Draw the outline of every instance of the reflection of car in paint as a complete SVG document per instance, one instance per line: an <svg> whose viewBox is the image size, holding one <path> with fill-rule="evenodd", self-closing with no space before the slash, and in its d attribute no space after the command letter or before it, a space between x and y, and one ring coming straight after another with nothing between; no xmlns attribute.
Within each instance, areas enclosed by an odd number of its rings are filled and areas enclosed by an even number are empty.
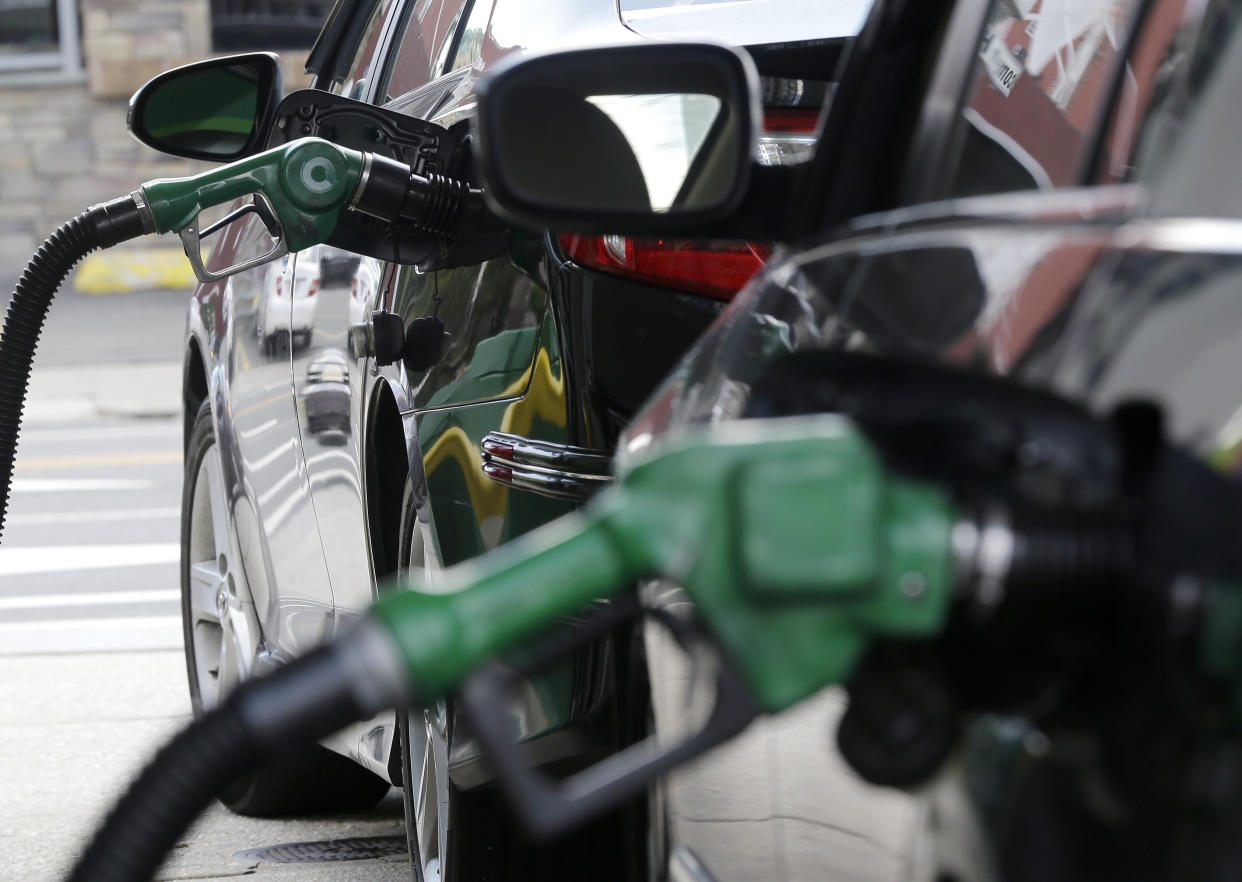
<svg viewBox="0 0 1242 882"><path fill-rule="evenodd" d="M271 355L290 349L298 349L309 345L313 331L318 292L321 284L318 264L312 260L297 266L291 278L278 263L268 269L269 281L262 286L262 298L257 319L256 329L264 354Z"/></svg>
<svg viewBox="0 0 1242 882"><path fill-rule="evenodd" d="M349 360L346 354L338 350L325 350L308 364L299 396L303 408L305 423L310 433L322 444L345 443L349 436L350 420Z"/></svg>
<svg viewBox="0 0 1242 882"><path fill-rule="evenodd" d="M331 285L348 284L353 277L361 259L359 255L327 245L317 245L307 251L313 253L320 269L320 282L323 287L327 287Z"/></svg>
<svg viewBox="0 0 1242 882"><path fill-rule="evenodd" d="M366 259L355 262L347 283L349 290L349 313L351 326L357 325L368 318L370 309L374 307L379 280L383 267L378 261Z"/></svg>

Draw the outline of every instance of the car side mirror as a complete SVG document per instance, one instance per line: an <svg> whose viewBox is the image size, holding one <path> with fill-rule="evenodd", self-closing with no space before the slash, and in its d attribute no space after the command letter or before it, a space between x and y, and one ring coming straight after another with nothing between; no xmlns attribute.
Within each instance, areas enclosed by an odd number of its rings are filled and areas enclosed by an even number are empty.
<svg viewBox="0 0 1242 882"><path fill-rule="evenodd" d="M747 193L755 153L759 112L758 76L748 55L730 47L705 43L648 43L552 53L505 63L479 85L476 148L488 197L499 211L522 223L592 233L665 234L692 229L732 213Z"/></svg>
<svg viewBox="0 0 1242 882"><path fill-rule="evenodd" d="M129 102L127 126L137 140L165 154L201 160L233 161L263 150L283 88L283 79L278 58L274 53L249 53L188 64L165 72L153 78L136 91Z"/></svg>

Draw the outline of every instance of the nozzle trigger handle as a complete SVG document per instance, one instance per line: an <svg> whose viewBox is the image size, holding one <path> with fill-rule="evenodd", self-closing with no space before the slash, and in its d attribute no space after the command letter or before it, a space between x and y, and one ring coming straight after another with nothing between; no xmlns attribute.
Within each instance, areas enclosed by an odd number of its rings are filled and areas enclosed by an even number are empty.
<svg viewBox="0 0 1242 882"><path fill-rule="evenodd" d="M604 604L584 621L561 629L512 666L490 665L465 680L455 699L510 805L532 835L544 839L555 837L626 802L644 791L654 780L741 732L759 712L742 681L701 630L663 610L644 608L633 593ZM668 747L661 747L652 735L563 780L553 779L527 761L513 731L513 720L508 711L519 680L552 664L624 624L635 624L644 617L661 625L693 660L710 654L715 662L715 704L698 732Z"/></svg>
<svg viewBox="0 0 1242 882"><path fill-rule="evenodd" d="M257 191L252 194L254 202L242 206L200 231L198 215L189 224L178 232L184 251L196 276L201 283L221 280L246 270L268 263L289 253L288 243L278 216L270 201L262 191ZM250 214L257 215L266 228L274 243L271 249L261 255L218 271L208 270L203 263L201 253L201 239Z"/></svg>

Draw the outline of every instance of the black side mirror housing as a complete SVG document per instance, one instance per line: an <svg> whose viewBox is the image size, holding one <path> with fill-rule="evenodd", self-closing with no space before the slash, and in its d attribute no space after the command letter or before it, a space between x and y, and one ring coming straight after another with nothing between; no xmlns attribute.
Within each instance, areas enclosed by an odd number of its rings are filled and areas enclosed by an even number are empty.
<svg viewBox="0 0 1242 882"><path fill-rule="evenodd" d="M243 158L264 149L279 100L283 91L283 78L277 55L264 52L221 57L177 67L154 77L135 92L129 103L126 125L137 140L165 154L194 159L227 162Z"/></svg>
<svg viewBox="0 0 1242 882"><path fill-rule="evenodd" d="M497 211L518 223L591 233L658 234L697 233L738 209L750 189L760 116L758 75L748 54L732 47L707 43L639 43L559 52L506 62L479 84L476 150L487 196Z"/></svg>

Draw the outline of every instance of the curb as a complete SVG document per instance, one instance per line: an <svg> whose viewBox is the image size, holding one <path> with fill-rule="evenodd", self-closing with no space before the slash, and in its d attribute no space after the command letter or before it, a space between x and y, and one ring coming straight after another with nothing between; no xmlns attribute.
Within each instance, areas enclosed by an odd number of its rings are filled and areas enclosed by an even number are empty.
<svg viewBox="0 0 1242 882"><path fill-rule="evenodd" d="M183 406L180 398L181 366L179 362L150 362L131 364L61 366L36 368L32 375L23 416L24 425L44 425L80 421L94 417L147 418L178 417Z"/></svg>
<svg viewBox="0 0 1242 882"><path fill-rule="evenodd" d="M188 261L179 247L153 247L110 250L92 253L84 259L74 279L74 288L81 293L96 295L162 289L192 290L198 283Z"/></svg>

